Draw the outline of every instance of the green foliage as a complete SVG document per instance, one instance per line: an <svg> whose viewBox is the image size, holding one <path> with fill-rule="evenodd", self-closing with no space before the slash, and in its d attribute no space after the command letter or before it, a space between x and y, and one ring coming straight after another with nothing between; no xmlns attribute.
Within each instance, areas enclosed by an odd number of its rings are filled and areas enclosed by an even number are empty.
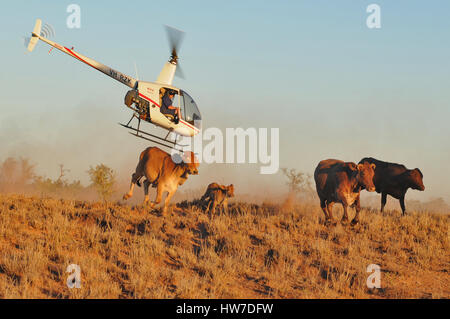
<svg viewBox="0 0 450 319"><path fill-rule="evenodd" d="M34 188L42 194L50 195L67 196L72 196L80 194L85 188L81 184L79 180L70 183L66 180L61 179L53 180L40 176L35 176L33 184Z"/></svg>
<svg viewBox="0 0 450 319"><path fill-rule="evenodd" d="M88 171L92 185L97 191L100 197L106 202L111 196L114 192L114 188L116 181L116 175L114 171L110 168L103 164L98 164L95 168L91 167Z"/></svg>
<svg viewBox="0 0 450 319"><path fill-rule="evenodd" d="M39 192L42 195L54 195L62 197L76 197L80 195L85 189L81 184L82 183L78 180L69 183L64 177L65 173L69 171L68 169L64 169L64 165L60 163L60 173L59 177L55 180L41 176L34 176L33 186L34 190Z"/></svg>

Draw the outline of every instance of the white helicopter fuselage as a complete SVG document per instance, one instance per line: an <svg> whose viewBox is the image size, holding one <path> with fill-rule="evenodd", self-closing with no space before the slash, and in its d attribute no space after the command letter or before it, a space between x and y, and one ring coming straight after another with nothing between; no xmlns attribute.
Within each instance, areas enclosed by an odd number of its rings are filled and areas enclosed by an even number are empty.
<svg viewBox="0 0 450 319"><path fill-rule="evenodd" d="M128 93L132 92L141 99L146 101L145 105L149 105L149 118L145 118L146 121L183 136L195 136L201 129L194 125L194 120L190 118L182 119L177 124L162 113L160 111L162 97L161 92L165 92L168 89L176 91L177 95L174 98L173 105L183 107L184 103L183 96L183 91L171 85L177 67L176 63L166 62L160 74L155 82L149 82L141 81L122 73L77 52L48 39L40 35L41 24L41 20L37 19L28 47L28 51L32 51L39 39L43 41L55 48L92 67L127 86L133 89ZM197 117L201 116L193 100L189 96L197 113ZM136 111L137 109L126 103L128 107ZM142 114L135 116L142 119ZM133 99L133 103L138 100L140 99Z"/></svg>
<svg viewBox="0 0 450 319"><path fill-rule="evenodd" d="M180 100L182 97L178 88L169 85L156 82L151 82L137 81L137 90L139 97L149 102L150 104L150 113L151 123L167 129L183 136L194 136L199 132L199 128L188 122L184 119L180 119L179 123L176 124L160 112L161 100L160 89L170 89L179 93L174 98L174 105L181 105Z"/></svg>

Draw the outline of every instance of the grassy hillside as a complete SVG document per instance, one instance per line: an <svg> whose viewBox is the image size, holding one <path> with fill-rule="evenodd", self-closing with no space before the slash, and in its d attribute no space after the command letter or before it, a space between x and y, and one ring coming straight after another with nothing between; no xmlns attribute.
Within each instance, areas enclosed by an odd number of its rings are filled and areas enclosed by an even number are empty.
<svg viewBox="0 0 450 319"><path fill-rule="evenodd" d="M211 220L195 205L183 203L163 216L157 210L150 211L144 207L49 199L0 194L0 298L450 298L450 278L449 215L435 215L427 213L411 213L405 218L395 211L381 215L378 211L365 210L361 211L361 223L356 226L325 226L322 222L322 213L317 205L299 205L289 209L273 205L258 206L245 203L232 204L230 213L216 216ZM66 285L67 276L66 267L73 262L81 267L81 289L69 289ZM381 289L368 289L366 267L370 264L378 264L381 268ZM335 208L335 216L341 216L341 209Z"/></svg>

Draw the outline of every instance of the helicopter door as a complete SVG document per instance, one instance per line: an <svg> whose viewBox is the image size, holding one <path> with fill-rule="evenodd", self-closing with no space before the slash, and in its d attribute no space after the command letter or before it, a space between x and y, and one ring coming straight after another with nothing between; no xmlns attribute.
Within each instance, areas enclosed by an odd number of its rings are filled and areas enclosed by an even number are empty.
<svg viewBox="0 0 450 319"><path fill-rule="evenodd" d="M201 115L199 110L195 102L189 94L188 94L184 91L180 90L180 105L184 106L181 110L182 114L184 120L192 125L193 125L200 129Z"/></svg>
<svg viewBox="0 0 450 319"><path fill-rule="evenodd" d="M175 91L175 95L173 99L172 100L172 106L177 107L178 107L180 98L179 99L179 95L177 91L173 89L161 87L159 92L160 104L161 107L162 105L162 101L165 94L167 90L171 90ZM174 117L170 114L164 114L169 120L173 120Z"/></svg>

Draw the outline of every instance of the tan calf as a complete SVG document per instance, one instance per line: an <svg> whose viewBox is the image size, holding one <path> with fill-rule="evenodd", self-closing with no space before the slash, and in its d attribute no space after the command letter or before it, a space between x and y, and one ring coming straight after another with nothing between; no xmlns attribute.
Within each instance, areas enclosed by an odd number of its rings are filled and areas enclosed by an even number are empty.
<svg viewBox="0 0 450 319"><path fill-rule="evenodd" d="M201 199L202 202L207 203L207 208L206 210L211 216L214 215L216 208L218 205L223 207L224 212L228 212L227 198L234 197L234 188L233 184L227 185L229 186L220 185L216 183L209 184L205 193Z"/></svg>
<svg viewBox="0 0 450 319"><path fill-rule="evenodd" d="M168 193L164 202L163 213L167 211L168 204L179 186L185 182L190 174L197 175L199 164L194 154L189 151L185 152L180 163L175 163L172 159L171 155L156 147L149 147L140 154L140 158L135 171L132 175L130 189L123 197L124 201L133 195L134 184L140 185L140 179L145 176L144 186L145 198L143 203L148 203L149 199L148 189L150 185L157 188L157 193L155 201L149 203L152 208L161 202L164 193Z"/></svg>

